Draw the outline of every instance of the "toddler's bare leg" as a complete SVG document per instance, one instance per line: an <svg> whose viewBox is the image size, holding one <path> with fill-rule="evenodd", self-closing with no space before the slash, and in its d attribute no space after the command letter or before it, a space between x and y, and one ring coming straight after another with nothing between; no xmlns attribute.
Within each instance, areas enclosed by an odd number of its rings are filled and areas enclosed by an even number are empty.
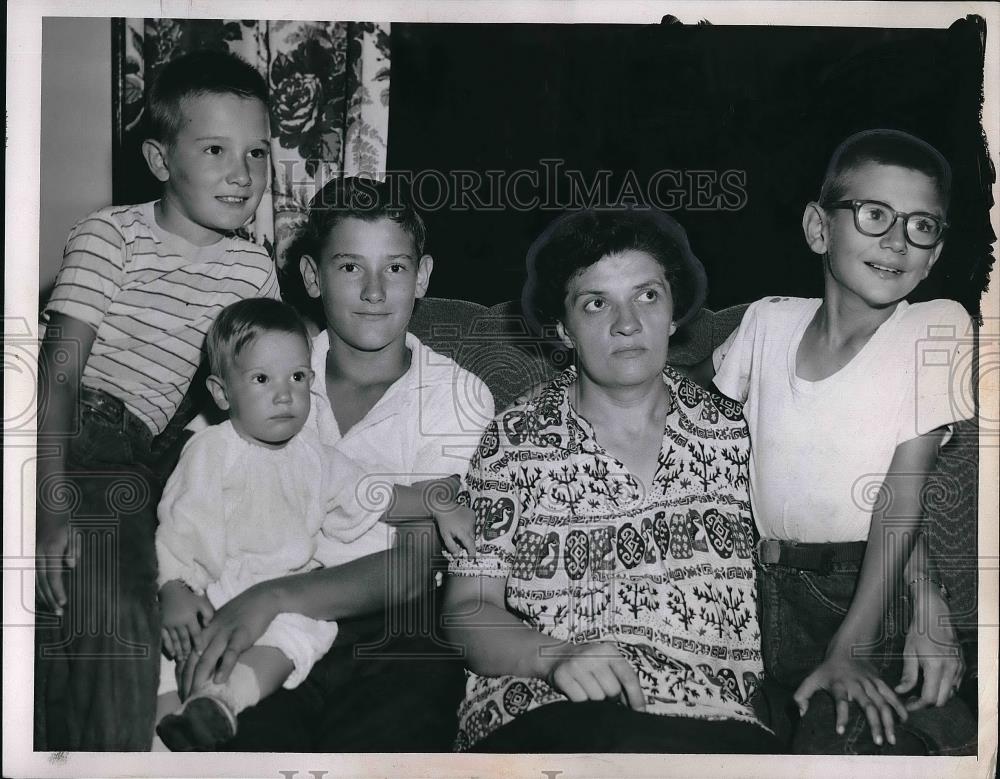
<svg viewBox="0 0 1000 779"><path fill-rule="evenodd" d="M236 733L238 714L279 689L293 669L293 662L280 650L274 647L254 646L242 654L226 684L210 683L193 692L181 709L163 718L156 730L163 742L173 751L210 750L231 739Z"/></svg>
<svg viewBox="0 0 1000 779"><path fill-rule="evenodd" d="M259 699L265 698L278 690L294 669L290 659L280 650L274 647L260 646L253 646L241 655L238 663L248 666L254 672L259 688Z"/></svg>

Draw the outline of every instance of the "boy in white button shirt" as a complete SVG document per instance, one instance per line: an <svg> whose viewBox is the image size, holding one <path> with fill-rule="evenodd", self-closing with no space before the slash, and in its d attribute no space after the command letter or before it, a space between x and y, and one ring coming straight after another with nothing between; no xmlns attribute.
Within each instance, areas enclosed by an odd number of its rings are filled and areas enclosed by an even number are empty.
<svg viewBox="0 0 1000 779"><path fill-rule="evenodd" d="M415 302L426 293L434 262L424 250L426 235L422 219L405 196L391 185L360 178L332 179L311 201L309 216L289 254L289 263L297 263L305 293L321 304L326 327L312 342L314 413L310 418L322 445L333 448L357 463L368 475L357 491L372 499L393 497L385 518L349 540L322 535L315 556L324 568L255 585L221 607L196 641L203 654L185 666L180 689L198 688L210 678L224 684L239 654L249 648L280 612L339 622L340 636L299 688L281 691L241 715L238 735L223 748L246 751L447 751L453 740L464 675L461 656L436 633L431 570L447 532L455 539L472 532L473 516L450 501L485 428L494 413L492 396L483 382L450 359L429 349L407 330ZM437 528L433 534L400 526L407 520L433 517Z"/></svg>
<svg viewBox="0 0 1000 779"><path fill-rule="evenodd" d="M166 486L158 509L157 550L164 646L177 662L187 662L194 640L219 606L258 583L319 568L316 552L326 538L346 545L370 532L379 518L374 502L357 493L366 473L336 448L322 446L315 424L308 424L311 408L310 387L314 380L309 336L305 323L290 305L262 298L241 301L224 309L210 328L206 344L211 371L207 383L218 407L229 412L227 421L197 432L187 444ZM238 714L281 688L293 689L300 685L314 665L331 647L339 630L335 621L311 619L298 613L280 613L253 646L241 654L226 685L210 683L192 691L181 707L175 696L161 697L162 706L178 709L161 720L156 730L166 746L176 751L213 749L236 735ZM438 529L445 547L454 554L474 550L471 528L457 528L465 536L456 543L448 523L458 515L444 514ZM161 694L174 689L172 666L161 672Z"/></svg>

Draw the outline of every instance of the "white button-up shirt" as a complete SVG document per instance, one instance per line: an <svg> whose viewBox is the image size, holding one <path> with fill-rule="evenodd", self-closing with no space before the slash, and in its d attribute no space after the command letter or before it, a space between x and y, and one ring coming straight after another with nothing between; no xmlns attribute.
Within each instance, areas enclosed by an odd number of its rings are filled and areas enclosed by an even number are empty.
<svg viewBox="0 0 1000 779"><path fill-rule="evenodd" d="M407 332L406 343L412 354L409 369L390 386L369 413L342 436L326 390L326 361L329 348L329 334L324 330L313 340L312 365L315 375L312 391L313 410L308 424L317 425L322 445L337 449L356 463L368 474L358 487L359 503L384 511L394 484L407 486L417 482L465 473L483 431L495 414L492 394L482 381L449 358L425 346L413 335ZM363 556L388 549L394 541L394 529L380 522L358 538L347 543L325 535L320 541L315 558L327 567L339 565Z"/></svg>

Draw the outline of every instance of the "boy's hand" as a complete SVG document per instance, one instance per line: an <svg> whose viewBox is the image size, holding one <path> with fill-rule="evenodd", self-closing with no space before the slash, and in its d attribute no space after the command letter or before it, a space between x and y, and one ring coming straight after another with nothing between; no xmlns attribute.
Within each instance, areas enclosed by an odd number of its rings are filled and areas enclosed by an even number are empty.
<svg viewBox="0 0 1000 779"><path fill-rule="evenodd" d="M69 541L69 530L67 518L63 515L52 513L39 506L36 515L36 579L37 591L44 605L58 615L62 615L62 608L67 602L64 579L64 574L75 567L80 553L79 544L71 545Z"/></svg>
<svg viewBox="0 0 1000 779"><path fill-rule="evenodd" d="M452 503L449 507L435 510L433 516L446 550L454 557L462 557L466 552L469 558L474 558L476 553L474 530L475 524L475 514L469 507Z"/></svg>
<svg viewBox="0 0 1000 779"><path fill-rule="evenodd" d="M903 670L899 684L895 688L895 693L904 694L916 687L918 677L922 672L923 682L919 697L913 696L906 704L907 709L912 711L932 706L943 706L951 697L961 682L965 669L960 646L950 620L950 610L939 589L929 581L920 581L911 589L914 600L914 614L906 636Z"/></svg>
<svg viewBox="0 0 1000 779"><path fill-rule="evenodd" d="M194 641L201 631L212 619L214 611L207 597L194 593L180 580L173 580L165 584L160 591L162 623L161 636L169 654L178 660L184 660L189 656L194 646Z"/></svg>
<svg viewBox="0 0 1000 779"><path fill-rule="evenodd" d="M645 697L636 673L629 662L622 656L613 643L605 642L586 642L561 648L559 656L555 658L546 680L550 686L562 693L573 702L609 700L617 699L638 711L645 711Z"/></svg>
<svg viewBox="0 0 1000 779"><path fill-rule="evenodd" d="M801 716L806 713L810 697L818 690L827 690L834 699L836 708L836 731L840 736L844 733L848 718L850 702L855 702L863 709L869 724L874 742L881 747L883 740L883 733L890 744L895 744L893 710L903 722L908 718L907 710L892 690L880 677L870 662L850 657L849 653L837 651L830 654L802 683L793 695Z"/></svg>
<svg viewBox="0 0 1000 779"><path fill-rule="evenodd" d="M36 573L37 592L44 605L60 616L67 601L64 578L65 573L77 565L82 551L79 541L70 543L69 510L52 509L63 502L63 491L69 486L66 452L78 413L80 378L96 336L95 327L73 317L52 311L39 351L38 442L40 451L45 446L54 448L55 453L37 460Z"/></svg>

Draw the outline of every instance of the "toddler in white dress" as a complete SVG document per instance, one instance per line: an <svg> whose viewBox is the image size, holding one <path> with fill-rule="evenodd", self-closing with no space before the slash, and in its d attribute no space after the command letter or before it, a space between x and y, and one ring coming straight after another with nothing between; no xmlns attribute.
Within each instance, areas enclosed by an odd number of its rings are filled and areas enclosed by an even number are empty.
<svg viewBox="0 0 1000 779"><path fill-rule="evenodd" d="M310 338L296 311L275 300L250 298L223 309L208 333L207 346L211 372L207 383L218 407L229 412L229 420L196 433L185 447L160 501L157 548L164 647L182 673L195 648L195 637L220 606L256 583L318 567L313 558L319 532L352 536L378 521L379 515L363 509L354 496L363 474L352 462L331 448L321 446L313 425L305 426L311 407ZM192 692L181 708L161 719L156 732L172 750L211 749L235 735L237 714L283 686L292 689L303 681L316 661L329 650L337 634L337 624L286 612L278 616L254 646L242 654L226 684L210 683ZM161 684L161 693L171 685L169 672Z"/></svg>

